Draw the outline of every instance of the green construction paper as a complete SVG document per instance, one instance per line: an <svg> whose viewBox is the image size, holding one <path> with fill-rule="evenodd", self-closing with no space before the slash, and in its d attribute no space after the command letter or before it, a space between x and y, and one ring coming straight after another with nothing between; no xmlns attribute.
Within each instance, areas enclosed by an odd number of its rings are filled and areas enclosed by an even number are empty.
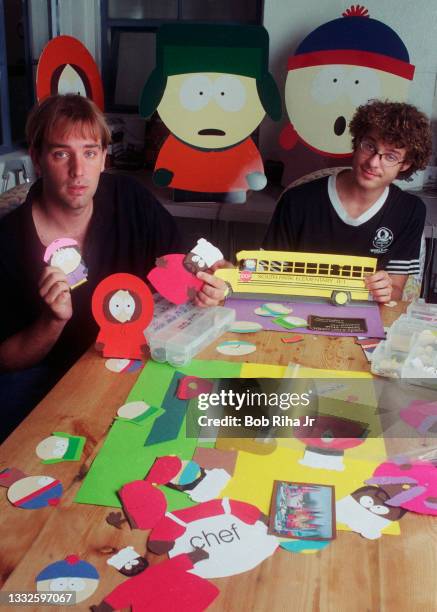
<svg viewBox="0 0 437 612"><path fill-rule="evenodd" d="M130 419L125 417L115 416L115 420L127 422L132 424L139 425L143 423L147 419L154 415L156 417L163 413L163 409L151 406L145 412L141 414L134 418Z"/></svg>
<svg viewBox="0 0 437 612"><path fill-rule="evenodd" d="M124 485L131 481L144 478L157 457L172 454L184 459L190 460L198 444L196 438L187 439L185 423L181 427L178 437L174 440L145 447L144 442L151 430L157 415L148 419L134 427L130 423L119 420L114 421L103 444L75 498L75 502L114 507L122 507L116 492ZM168 365L149 361L143 370L125 402L142 400L152 406L160 407L176 370ZM196 360L187 366L176 371L186 374L209 378L232 378L240 376L241 364L218 361L208 361ZM161 488L166 495L169 511L195 505L185 494L171 489ZM201 446L214 446L213 442Z"/></svg>

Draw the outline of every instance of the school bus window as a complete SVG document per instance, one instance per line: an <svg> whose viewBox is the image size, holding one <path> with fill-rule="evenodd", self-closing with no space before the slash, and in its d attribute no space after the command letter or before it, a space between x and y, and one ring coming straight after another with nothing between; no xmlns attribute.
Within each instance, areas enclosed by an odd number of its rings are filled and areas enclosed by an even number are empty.
<svg viewBox="0 0 437 612"><path fill-rule="evenodd" d="M291 273L293 270L293 262L285 261L287 262L283 262L283 272L286 272Z"/></svg>
<svg viewBox="0 0 437 612"><path fill-rule="evenodd" d="M317 264L315 263L308 263L307 266L307 273L310 274L317 274Z"/></svg>
<svg viewBox="0 0 437 612"><path fill-rule="evenodd" d="M373 268L368 267L364 267L364 271L365 273L369 273L373 274L374 272Z"/></svg>
<svg viewBox="0 0 437 612"><path fill-rule="evenodd" d="M334 276L339 276L340 274L340 266L337 264L332 264L330 268L330 274Z"/></svg>
<svg viewBox="0 0 437 612"><path fill-rule="evenodd" d="M282 264L282 262L278 261L272 261L270 264L270 271L275 272L281 272Z"/></svg>
<svg viewBox="0 0 437 612"><path fill-rule="evenodd" d="M269 261L267 260L260 260L258 263L257 269L261 272L266 271L269 269Z"/></svg>
<svg viewBox="0 0 437 612"><path fill-rule="evenodd" d="M350 277L351 275L351 266L347 265L346 265L342 267L342 270L341 275L344 277Z"/></svg>
<svg viewBox="0 0 437 612"><path fill-rule="evenodd" d="M328 274L329 270L329 264L319 264L319 274Z"/></svg>
<svg viewBox="0 0 437 612"><path fill-rule="evenodd" d="M305 271L305 263L303 262L295 262L294 268L294 272L299 273L304 273Z"/></svg>

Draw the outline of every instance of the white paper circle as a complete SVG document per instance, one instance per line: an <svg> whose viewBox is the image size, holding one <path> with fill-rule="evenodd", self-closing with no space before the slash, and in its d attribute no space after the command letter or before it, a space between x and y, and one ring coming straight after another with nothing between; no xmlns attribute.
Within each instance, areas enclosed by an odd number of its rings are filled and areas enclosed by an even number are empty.
<svg viewBox="0 0 437 612"><path fill-rule="evenodd" d="M256 345L252 343L243 341L227 341L223 342L216 347L216 350L224 355L237 356L245 355L256 351Z"/></svg>
<svg viewBox="0 0 437 612"><path fill-rule="evenodd" d="M131 360L127 359L118 359L110 358L112 359L107 359L105 363L106 368L111 371L117 373L119 373L127 367Z"/></svg>
<svg viewBox="0 0 437 612"><path fill-rule="evenodd" d="M151 407L143 401L134 401L126 403L117 410L117 416L128 419L133 419L139 416L147 411Z"/></svg>
<svg viewBox="0 0 437 612"><path fill-rule="evenodd" d="M235 321L229 331L237 333L251 333L263 330L262 324L256 322L246 321Z"/></svg>

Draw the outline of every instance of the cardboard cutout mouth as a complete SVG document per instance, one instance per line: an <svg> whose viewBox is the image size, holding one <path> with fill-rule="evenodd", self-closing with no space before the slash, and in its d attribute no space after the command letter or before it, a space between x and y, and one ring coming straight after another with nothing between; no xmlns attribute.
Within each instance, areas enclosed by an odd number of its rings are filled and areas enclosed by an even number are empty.
<svg viewBox="0 0 437 612"><path fill-rule="evenodd" d="M346 128L346 121L345 117L341 116L339 116L334 123L334 131L335 135L340 136L345 132Z"/></svg>
<svg viewBox="0 0 437 612"><path fill-rule="evenodd" d="M227 134L222 130L218 129L214 129L210 128L212 129L205 129L198 131L198 134L201 135L209 136L211 135L220 136L224 136Z"/></svg>

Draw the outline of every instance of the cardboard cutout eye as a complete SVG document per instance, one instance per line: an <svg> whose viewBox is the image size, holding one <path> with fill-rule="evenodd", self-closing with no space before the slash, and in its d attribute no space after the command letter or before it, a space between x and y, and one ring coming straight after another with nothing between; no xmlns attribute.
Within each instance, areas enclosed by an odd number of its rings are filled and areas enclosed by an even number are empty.
<svg viewBox="0 0 437 612"><path fill-rule="evenodd" d="M247 96L245 88L241 81L236 76L224 75L217 79L214 84L214 98L218 105L224 110L230 112L236 112L241 110L245 105Z"/></svg>
<svg viewBox="0 0 437 612"><path fill-rule="evenodd" d="M354 105L358 106L366 103L371 99L376 99L381 97L381 81L376 71L363 67L358 67L349 72L345 81L345 89Z"/></svg>
<svg viewBox="0 0 437 612"><path fill-rule="evenodd" d="M360 505L361 505L366 508L371 508L374 504L374 500L369 496L365 495L361 497L360 497L359 501Z"/></svg>
<svg viewBox="0 0 437 612"><path fill-rule="evenodd" d="M314 100L320 104L323 105L329 104L335 101L343 93L345 85L345 71L341 66L333 65L324 68L320 70L314 79L311 89L311 94Z"/></svg>
<svg viewBox="0 0 437 612"><path fill-rule="evenodd" d="M197 111L207 106L210 101L213 94L213 88L211 80L204 75L196 75L186 79L181 88L179 97L182 106L188 110L193 111Z"/></svg>
<svg viewBox="0 0 437 612"><path fill-rule="evenodd" d="M369 509L375 514L380 515L385 515L389 513L389 508L385 506L381 505L376 505Z"/></svg>
<svg viewBox="0 0 437 612"><path fill-rule="evenodd" d="M69 64L67 64L62 70L57 81L55 94L56 93L63 95L71 93L80 95L86 98L87 94L87 89L84 81L78 72L74 67Z"/></svg>
<svg viewBox="0 0 437 612"><path fill-rule="evenodd" d="M68 582L66 578L59 578L52 580L50 583L50 591L62 591L66 590Z"/></svg>

